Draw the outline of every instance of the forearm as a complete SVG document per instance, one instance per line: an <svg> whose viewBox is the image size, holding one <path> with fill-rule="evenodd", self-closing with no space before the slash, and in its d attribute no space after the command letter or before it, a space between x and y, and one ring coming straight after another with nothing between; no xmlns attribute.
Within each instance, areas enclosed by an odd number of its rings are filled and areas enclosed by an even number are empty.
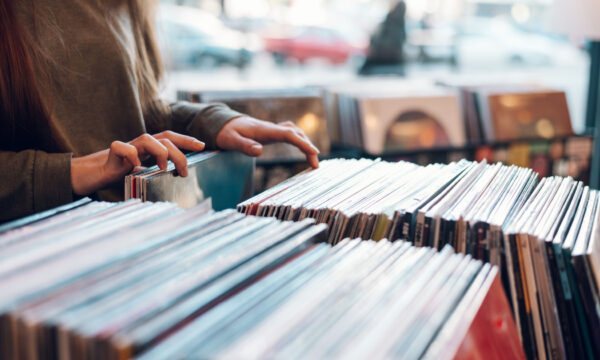
<svg viewBox="0 0 600 360"><path fill-rule="evenodd" d="M81 196L90 194L110 184L104 172L104 164L108 155L108 150L82 157L72 158L71 163L71 181L73 193Z"/></svg>
<svg viewBox="0 0 600 360"><path fill-rule="evenodd" d="M205 142L208 149L216 149L216 138L218 133L226 123L233 119L242 115L222 104L217 103L207 104L192 103L181 101L147 110L144 115L146 122L148 132L155 133L165 130L171 130L179 133L191 135Z"/></svg>
<svg viewBox="0 0 600 360"><path fill-rule="evenodd" d="M208 149L217 149L216 141L217 135L224 125L233 119L243 115L230 109L226 106L218 103L210 104L196 104L184 102L180 102L172 105L173 113L173 117L176 123L180 126L185 126L184 132L192 136L199 138L205 142Z"/></svg>

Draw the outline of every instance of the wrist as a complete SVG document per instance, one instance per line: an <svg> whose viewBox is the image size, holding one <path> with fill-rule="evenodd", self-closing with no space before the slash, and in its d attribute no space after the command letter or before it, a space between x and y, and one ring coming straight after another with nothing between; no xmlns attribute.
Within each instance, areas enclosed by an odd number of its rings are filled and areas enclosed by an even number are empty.
<svg viewBox="0 0 600 360"><path fill-rule="evenodd" d="M71 160L71 178L72 190L74 194L81 196L87 195L89 194L86 190L84 175L83 176L84 171L83 166L84 168L84 163L81 157L73 157Z"/></svg>
<svg viewBox="0 0 600 360"><path fill-rule="evenodd" d="M103 187L103 169L89 154L88 156L74 157L71 160L71 181L73 193L80 196L85 196L94 192Z"/></svg>

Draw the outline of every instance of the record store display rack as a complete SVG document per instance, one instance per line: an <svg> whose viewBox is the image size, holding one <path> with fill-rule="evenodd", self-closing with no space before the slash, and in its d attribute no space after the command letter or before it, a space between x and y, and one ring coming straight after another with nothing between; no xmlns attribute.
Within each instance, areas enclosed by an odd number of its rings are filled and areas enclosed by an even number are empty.
<svg viewBox="0 0 600 360"><path fill-rule="evenodd" d="M319 169L302 173L238 205L238 211L246 214L273 217L283 220L302 221L309 218L328 225L328 242L335 245L345 238L384 239L407 241L417 246L427 246L439 249L452 246L456 251L490 263L499 267L504 288L509 298L522 343L528 358L543 358L600 359L600 194L572 178L553 177L538 179L538 175L528 168L464 161L423 166L403 162L391 163L378 160L338 160L322 161Z"/></svg>
<svg viewBox="0 0 600 360"><path fill-rule="evenodd" d="M352 359L425 358L429 359L476 358L525 358L497 267L453 251L449 245L438 250L413 246L407 242L340 240L335 246L325 243L326 226L308 218L297 222L242 215L234 210L214 212L206 202L185 211L172 203L156 203L131 200L119 204L84 200L2 226L0 230L0 359L164 359L197 358L259 359L329 358Z"/></svg>
<svg viewBox="0 0 600 360"><path fill-rule="evenodd" d="M235 110L256 118L277 123L290 121L303 130L309 139L321 150L320 158L381 158L391 161L403 160L424 165L436 162L446 163L463 159L479 161L497 162L531 168L542 176L569 176L597 188L600 177L600 149L593 154L593 137L591 132L576 135L573 130L566 92L528 81L502 78L477 78L459 75L432 79L370 77L317 86L272 88L266 87L222 90L198 89L184 89L178 92L178 99L194 102L221 102ZM255 193L261 192L302 170L305 165L303 153L288 144L268 144L258 158L255 176Z"/></svg>

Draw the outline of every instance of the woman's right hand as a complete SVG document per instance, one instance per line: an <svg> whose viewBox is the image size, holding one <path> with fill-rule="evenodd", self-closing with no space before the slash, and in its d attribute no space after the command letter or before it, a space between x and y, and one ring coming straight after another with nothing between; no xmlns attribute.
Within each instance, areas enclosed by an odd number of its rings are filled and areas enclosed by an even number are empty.
<svg viewBox="0 0 600 360"><path fill-rule="evenodd" d="M204 149L204 143L193 137L180 134L170 131L166 131L155 135L144 134L129 142L114 141L108 149L84 156L73 158L71 162L71 180L74 193L82 196L90 194L111 184L122 179L136 167L141 166L141 162L151 157L155 158L160 169L165 170L169 159L173 162L179 175L184 177L188 174L186 157L179 149L184 149L194 151L200 151Z"/></svg>

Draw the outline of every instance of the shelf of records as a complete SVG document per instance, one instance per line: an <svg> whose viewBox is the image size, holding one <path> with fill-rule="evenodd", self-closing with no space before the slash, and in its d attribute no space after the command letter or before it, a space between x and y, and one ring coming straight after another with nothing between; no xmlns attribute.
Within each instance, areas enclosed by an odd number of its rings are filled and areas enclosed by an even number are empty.
<svg viewBox="0 0 600 360"><path fill-rule="evenodd" d="M591 136L585 135L573 136L544 140L534 139L478 145L474 144L459 148L439 148L426 150L389 152L379 156L369 155L357 149L349 148L337 150L329 155L319 156L323 160L335 158L369 158L373 159L378 158L388 161L405 161L423 165L439 162L444 163L465 159L476 161L500 162L507 165L513 165L532 168L540 177L555 176L569 176L586 184L590 184L590 177L593 148L593 140ZM286 161L257 161L257 165L255 177L255 193L261 192L305 169L306 165L304 160L291 159Z"/></svg>
<svg viewBox="0 0 600 360"><path fill-rule="evenodd" d="M388 359L395 358L453 359L462 358L525 358L497 267L452 250L450 246L437 249L414 246L403 241L344 239L333 246L326 243L326 226L308 218L297 222L243 215L232 209L215 212L206 201L186 211L168 202L142 202L138 199L117 203L83 200L1 226L0 234L0 359L122 359L233 358L237 359L298 358Z"/></svg>
<svg viewBox="0 0 600 360"><path fill-rule="evenodd" d="M303 172L239 204L237 210L245 214L299 221L311 218L320 224L327 224L327 242L334 245L346 238L385 239L441 249L451 245L456 251L498 266L504 288L509 297L520 339L528 358L599 359L600 352L600 193L569 177L548 177L540 179L532 169L463 160L446 164L433 164L422 166L406 162L395 163L369 159L351 160L335 159L322 162L319 169Z"/></svg>
<svg viewBox="0 0 600 360"><path fill-rule="evenodd" d="M462 149L473 144L492 144L522 140L563 138L574 135L565 92L526 81L489 81L407 79L389 78L363 78L357 80L323 86L288 88L253 88L226 90L187 90L178 92L178 99L196 102L222 102L236 110L254 117L274 122L292 121L303 130L324 155L329 154L330 149L337 149L344 146L362 150L364 154L379 156L387 153L414 152L429 149ZM303 154L291 146L278 144L266 147L259 161L273 162L278 160L301 159Z"/></svg>
<svg viewBox="0 0 600 360"><path fill-rule="evenodd" d="M460 149L455 148L439 149L411 152L388 153L380 158L390 161L397 161L402 160L416 163L421 165L425 165L437 162L446 163L466 159L480 162L484 160L494 163L498 162L509 165L532 168L540 177L555 176L572 177L589 185L591 163L593 152L593 138L588 135L573 135L565 137L559 137L549 140L530 139L506 142L498 142L489 144L469 145Z"/></svg>

